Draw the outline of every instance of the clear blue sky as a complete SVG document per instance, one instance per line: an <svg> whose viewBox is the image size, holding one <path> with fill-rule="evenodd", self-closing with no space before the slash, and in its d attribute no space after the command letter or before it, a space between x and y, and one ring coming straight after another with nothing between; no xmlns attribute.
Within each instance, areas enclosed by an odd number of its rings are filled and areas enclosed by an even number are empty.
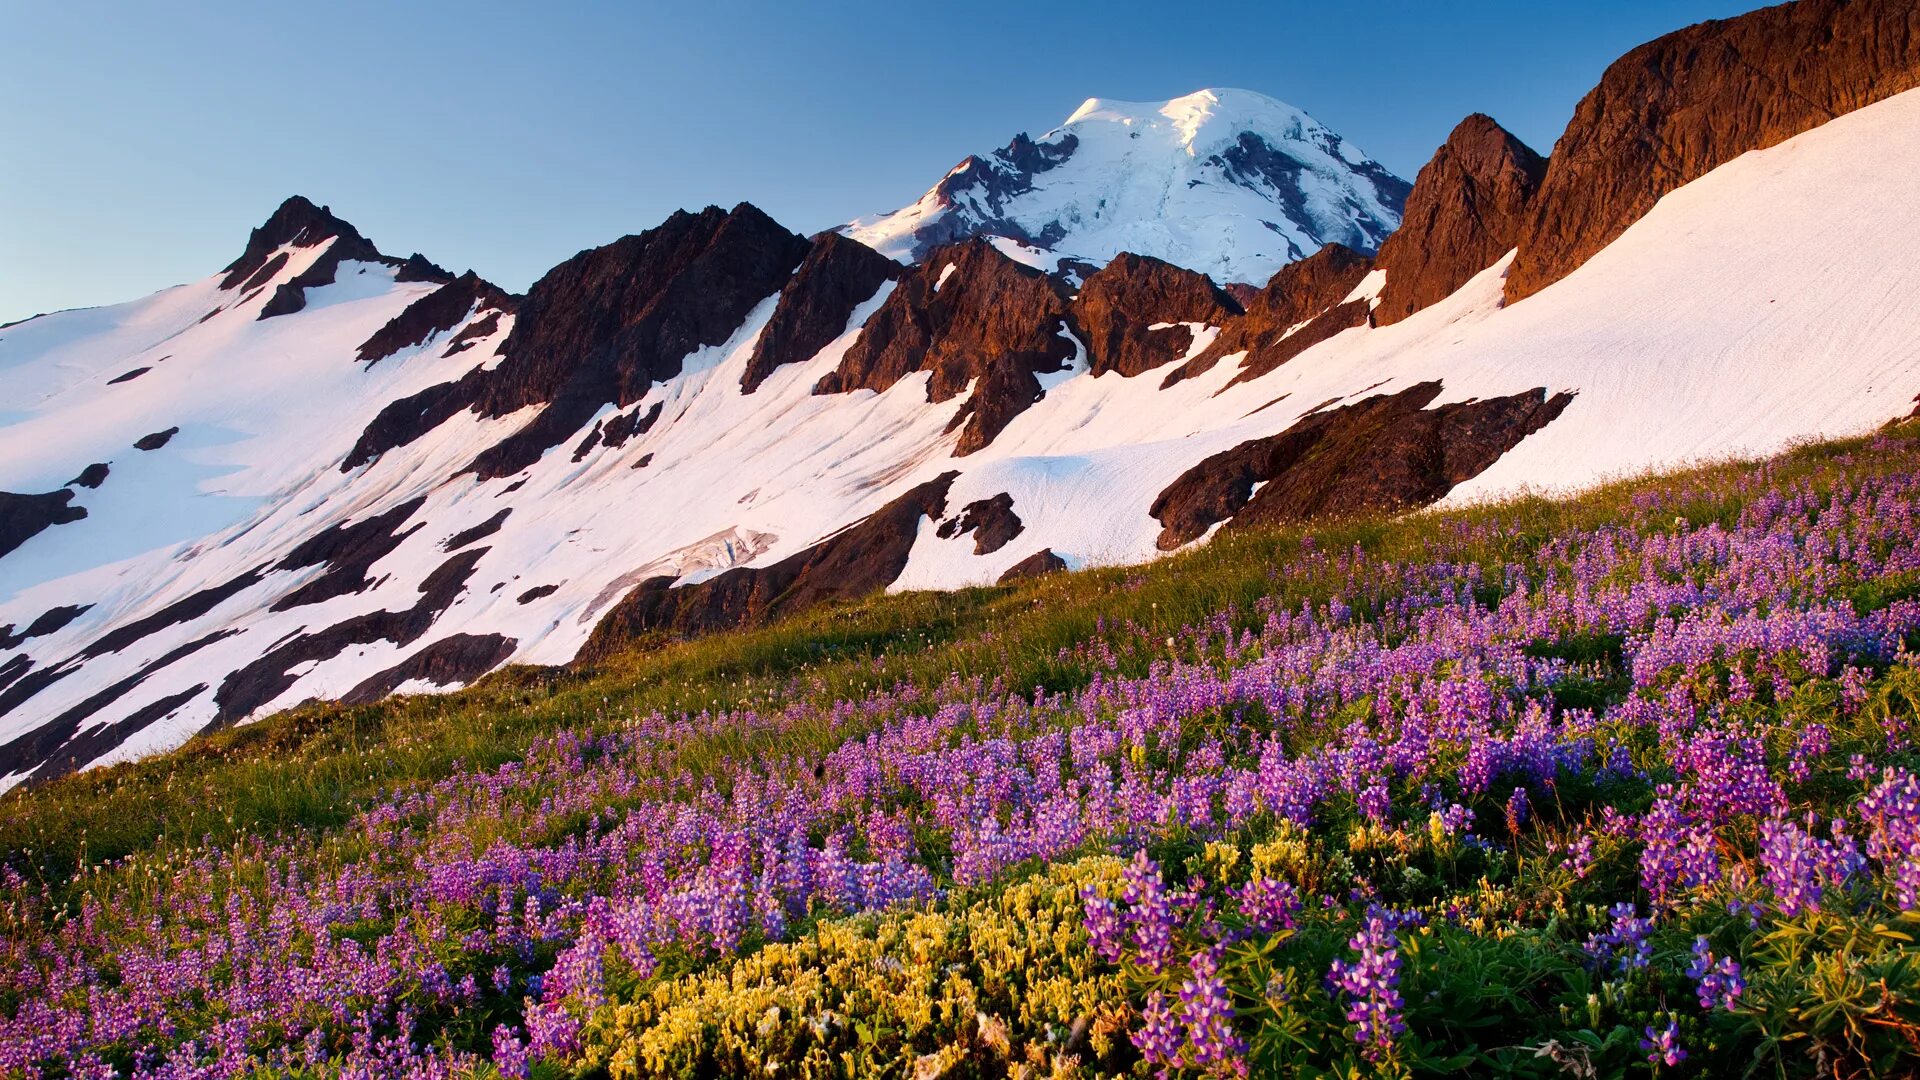
<svg viewBox="0 0 1920 1080"><path fill-rule="evenodd" d="M120 301L210 273L239 253L248 231L291 192L329 204L390 253L421 251L454 271L470 267L516 292L572 252L653 225L675 208L753 201L793 229L809 232L910 202L962 156L1055 126L1087 96L1156 101L1211 85L1256 89L1302 107L1408 179L1466 112L1486 111L1544 153L1608 61L1637 43L1688 23L1759 7L1754 0L1534 0L1212 3L875 2L695 3L617 5L323 2L214 5L181 0L163 4L9 4L0 64L0 323L44 310Z"/></svg>

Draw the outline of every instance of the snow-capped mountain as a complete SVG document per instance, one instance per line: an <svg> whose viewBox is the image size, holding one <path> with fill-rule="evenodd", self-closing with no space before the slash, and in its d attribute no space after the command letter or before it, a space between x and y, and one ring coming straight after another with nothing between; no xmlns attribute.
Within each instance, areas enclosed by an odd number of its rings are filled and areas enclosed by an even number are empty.
<svg viewBox="0 0 1920 1080"><path fill-rule="evenodd" d="M1580 487L1625 472L1866 431L1911 411L1920 386L1920 200L1920 33L1876 37L1861 26L1913 13L1910 4L1781 6L1669 35L1616 63L1544 160L1485 116L1464 120L1415 180L1402 229L1374 255L1332 241L1280 268L1263 288L1234 290L1169 258L1092 246L1065 272L1001 236L931 247L906 266L838 231L800 237L750 205L686 213L560 263L520 298L417 257L393 259L324 207L290 198L219 273L129 304L41 316L0 331L0 785L147 753L314 698L363 700L463 685L504 664L588 663L645 635L703 633L881 589L946 588L1158 556L1228 528ZM1209 204L1185 218L1167 203L1113 196L1098 228L1203 242ZM1129 133L1095 105L1065 148ZM1199 149L1214 112L1156 113ZM1167 191L1160 158L1145 156L1143 189Z"/></svg>
<svg viewBox="0 0 1920 1080"><path fill-rule="evenodd" d="M1264 283L1276 270L1333 242L1370 254L1399 223L1409 185L1301 110L1256 92L1208 88L1164 103L1130 103L1093 98L1037 141L1021 133L1002 149L963 160L911 206L842 227L845 234L898 260L917 261L935 247L975 236L1002 237L1034 250L1024 256L1051 270L1062 257L1102 266L1121 251L1150 256L1229 282Z"/></svg>

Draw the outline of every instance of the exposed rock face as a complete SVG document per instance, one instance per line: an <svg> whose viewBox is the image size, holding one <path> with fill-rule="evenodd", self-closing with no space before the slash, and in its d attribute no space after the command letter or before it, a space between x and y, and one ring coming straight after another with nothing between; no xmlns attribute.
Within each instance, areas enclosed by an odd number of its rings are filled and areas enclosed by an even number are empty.
<svg viewBox="0 0 1920 1080"><path fill-rule="evenodd" d="M293 196L283 202L262 226L253 230L244 253L226 268L221 288L249 294L272 279L289 262L283 247L309 248L328 243L327 249L302 272L276 288L257 317L262 320L301 311L306 305L305 289L333 283L340 263L348 260L379 263L397 268L397 280L450 281L450 275L418 254L404 261L384 255L350 224L303 197Z"/></svg>
<svg viewBox="0 0 1920 1080"><path fill-rule="evenodd" d="M340 699L343 704L362 704L380 700L407 682L421 680L442 686L467 683L492 670L511 656L516 644L515 639L496 634L455 634L424 647L403 661L364 680Z"/></svg>
<svg viewBox="0 0 1920 1080"><path fill-rule="evenodd" d="M268 609L277 612L363 591L373 585L366 575L374 563L391 552L424 522L402 531L402 527L426 502L423 495L384 512L361 520L330 526L298 545L272 568L290 571L320 565L327 567L321 574L276 600Z"/></svg>
<svg viewBox="0 0 1920 1080"><path fill-rule="evenodd" d="M41 532L54 526L80 520L88 515L84 508L70 505L75 493L65 488L41 494L21 494L0 492L0 556L5 556Z"/></svg>
<svg viewBox="0 0 1920 1080"><path fill-rule="evenodd" d="M226 267L221 287L227 289L258 287L265 279L252 280L283 246L314 247L331 240L339 240L335 247L344 257L368 261L383 260L378 250L349 223L333 215L328 207L316 205L304 197L296 195L286 199L262 225L253 230L243 254Z"/></svg>
<svg viewBox="0 0 1920 1080"><path fill-rule="evenodd" d="M97 489L103 484L110 474L110 465L106 463L93 463L84 468L81 473L68 483L68 487L83 487L91 489Z"/></svg>
<svg viewBox="0 0 1920 1080"><path fill-rule="evenodd" d="M1340 245L1328 245L1306 258L1285 266L1273 276L1265 287L1243 304L1244 316L1228 323L1207 350L1167 375L1163 388L1211 369L1220 359L1238 352L1248 352L1247 365L1261 364L1269 371L1306 347L1297 341L1282 345L1290 330L1306 331L1301 325L1328 313L1352 293L1373 266L1370 257ZM1316 329L1314 340L1323 340L1333 332L1356 324L1351 311L1331 317L1327 326Z"/></svg>
<svg viewBox="0 0 1920 1080"><path fill-rule="evenodd" d="M11 624L0 626L0 650L10 650L16 648L27 640L56 632L90 609L92 605L69 605L49 609L37 617L23 630L16 633Z"/></svg>
<svg viewBox="0 0 1920 1080"><path fill-rule="evenodd" d="M985 240L973 240L941 250L903 274L898 286L869 320L837 370L823 377L813 390L816 394L839 393L861 388L883 391L913 372L930 371L929 403L945 402L975 387L948 429L964 425L955 453L963 456L984 447L1018 414L1042 396L1037 374L1061 369L1074 354L1074 345L1061 333L1070 315L1061 285L1049 276L1006 257Z"/></svg>
<svg viewBox="0 0 1920 1080"><path fill-rule="evenodd" d="M1401 227L1381 245L1375 264L1386 271L1386 283L1374 315L1377 325L1389 325L1448 296L1517 245L1547 167L1548 162L1486 115L1474 113L1461 122L1418 175L1407 201Z"/></svg>
<svg viewBox="0 0 1920 1080"><path fill-rule="evenodd" d="M1002 574L996 583L1003 585L1012 583L1016 581L1040 577L1068 570L1067 563L1049 548L1044 548L1015 564Z"/></svg>
<svg viewBox="0 0 1920 1080"><path fill-rule="evenodd" d="M420 345L436 335L451 330L476 310L512 311L512 301L508 294L469 271L440 288L410 304L359 347L357 355L359 361L370 365L405 349Z"/></svg>
<svg viewBox="0 0 1920 1080"><path fill-rule="evenodd" d="M951 471L913 488L857 524L779 562L763 567L736 567L704 582L672 589L673 577L656 577L640 582L601 619L580 654L578 662L593 663L646 633L697 634L755 624L832 600L857 598L884 588L898 578L905 565L923 517L936 520L944 516L947 492L958 473Z"/></svg>
<svg viewBox="0 0 1920 1080"><path fill-rule="evenodd" d="M639 399L655 383L678 375L684 358L698 348L725 343L756 304L780 291L810 249L806 239L785 230L757 208L743 203L728 212L711 206L697 214L677 212L656 228L577 255L542 276L521 303L500 365L480 380L476 404L481 414L497 418L531 405L547 406L529 425L475 459L469 468L484 479L509 475L531 464L547 449L569 438L605 403L626 407Z"/></svg>
<svg viewBox="0 0 1920 1080"><path fill-rule="evenodd" d="M697 214L678 211L655 229L582 252L548 272L518 303L514 327L500 349L504 359L493 370L474 369L458 380L436 385L386 406L369 425L340 467L347 472L395 447L408 444L464 410L473 409L491 418L534 405L546 406L529 424L475 458L466 469L486 479L513 474L569 439L606 403L627 407L656 382L678 375L684 358L697 349L726 342L757 303L780 291L811 248L804 238L786 231L751 204L742 203L729 212L711 206Z"/></svg>
<svg viewBox="0 0 1920 1080"><path fill-rule="evenodd" d="M330 659L352 646L386 640L405 646L425 635L436 619L458 597L481 558L491 549L482 547L455 554L426 577L417 588L421 598L410 608L402 611L382 610L358 615L320 631L294 636L224 678L214 696L218 711L208 730L225 728L244 719L286 691L298 680L293 672L305 664Z"/></svg>
<svg viewBox="0 0 1920 1080"><path fill-rule="evenodd" d="M1156 259L1123 253L1086 280L1073 304L1073 314L1088 352L1090 371L1097 376L1111 370L1129 378L1183 357L1192 345L1192 335L1184 326L1155 325L1190 323L1221 326L1242 312L1239 303L1203 275Z"/></svg>
<svg viewBox="0 0 1920 1080"><path fill-rule="evenodd" d="M151 366L141 366L129 370L109 380L107 385L117 385L132 381L151 370Z"/></svg>
<svg viewBox="0 0 1920 1080"><path fill-rule="evenodd" d="M967 505L959 515L942 522L936 534L943 539L972 532L975 541L974 554L983 555L999 550L1025 530L1024 526L1013 510L1013 501L1010 493L1002 492L989 499L978 500Z"/></svg>
<svg viewBox="0 0 1920 1080"><path fill-rule="evenodd" d="M761 333L741 379L742 391L750 394L779 366L807 361L844 332L857 306L871 298L883 283L896 277L902 268L892 260L837 232L825 232L814 237L807 255L782 290L776 310Z"/></svg>
<svg viewBox="0 0 1920 1080"><path fill-rule="evenodd" d="M1920 85L1920 6L1909 0L1802 0L1676 31L1632 50L1609 67L1597 87L1581 101L1555 149L1505 287L1509 303L1524 298L1567 275L1648 212L1660 196L1751 150L1771 146L1833 118Z"/></svg>
<svg viewBox="0 0 1920 1080"><path fill-rule="evenodd" d="M128 694L156 672L186 658L234 631L217 631L176 648L53 717L49 721L0 746L0 773L32 772L31 781L40 782L69 773L126 740L207 689L205 683L145 706L113 723L94 727L83 734L79 731L86 720Z"/></svg>
<svg viewBox="0 0 1920 1080"><path fill-rule="evenodd" d="M499 531L511 513L511 507L506 507L499 510L487 520L454 534L442 543L441 547L444 552L457 551Z"/></svg>
<svg viewBox="0 0 1920 1080"><path fill-rule="evenodd" d="M151 451L161 449L181 430L175 426L161 431L151 433L136 440L134 444L135 448L142 451Z"/></svg>
<svg viewBox="0 0 1920 1080"><path fill-rule="evenodd" d="M1021 131L1007 145L988 156L968 155L923 197L950 213L932 218L913 233L912 258L919 260L936 248L981 235L996 235L1043 247L1058 242L1061 234L1044 228L1037 235L1006 215L1014 198L1033 190L1035 177L1068 160L1079 146L1078 136L1068 133L1040 144Z"/></svg>
<svg viewBox="0 0 1920 1080"><path fill-rule="evenodd" d="M1441 384L1427 381L1395 394L1380 394L1352 404L1310 414L1279 434L1249 441L1209 457L1183 474L1155 500L1149 512L1164 525L1157 545L1167 551L1201 537L1213 524L1231 519L1229 527L1297 522L1320 518L1405 511L1434 503L1458 484L1482 472L1502 454L1558 416L1572 399L1566 392L1549 397L1543 388L1499 398L1425 408L1442 392Z"/></svg>

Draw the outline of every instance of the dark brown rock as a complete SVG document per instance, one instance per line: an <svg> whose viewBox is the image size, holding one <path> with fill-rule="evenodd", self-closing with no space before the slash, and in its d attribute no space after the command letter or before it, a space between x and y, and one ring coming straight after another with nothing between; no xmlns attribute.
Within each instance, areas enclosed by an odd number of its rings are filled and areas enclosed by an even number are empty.
<svg viewBox="0 0 1920 1080"><path fill-rule="evenodd" d="M929 403L945 402L973 387L973 392L948 427L962 429L955 453L962 456L984 447L1018 414L1042 396L1037 374L1061 370L1074 354L1073 344L1060 334L1070 317L1062 285L1050 276L1006 257L983 239L943 248L903 274L897 287L866 324L839 367L816 383L815 394L840 393L862 388L883 391L914 372L930 372Z"/></svg>
<svg viewBox="0 0 1920 1080"><path fill-rule="evenodd" d="M476 367L460 379L434 385L412 395L394 400L382 408L363 431L341 464L341 472L347 472L371 461L387 451L413 442L473 405L481 389L486 373Z"/></svg>
<svg viewBox="0 0 1920 1080"><path fill-rule="evenodd" d="M487 520L455 534L442 543L442 550L446 552L456 551L486 537L498 532L511 512L511 508L502 508Z"/></svg>
<svg viewBox="0 0 1920 1080"><path fill-rule="evenodd" d="M224 270L223 289L250 289L264 283L271 273L256 280L255 276L283 246L313 247L331 240L341 241L336 246L344 257L373 261L383 258L374 246L350 224L332 214L328 207L317 205L297 194L285 200L261 226L253 230L244 253Z"/></svg>
<svg viewBox="0 0 1920 1080"><path fill-rule="evenodd" d="M395 277L395 282L430 282L444 284L454 281L454 275L429 260L418 251L399 264Z"/></svg>
<svg viewBox="0 0 1920 1080"><path fill-rule="evenodd" d="M403 661L364 680L340 699L343 704L363 704L380 700L405 683L418 679L442 686L464 685L502 664L511 656L517 644L515 639L496 634L481 635L455 634L424 647Z"/></svg>
<svg viewBox="0 0 1920 1080"><path fill-rule="evenodd" d="M357 354L359 361L370 365L405 349L422 345L434 336L451 330L471 315L488 308L496 312L511 310L512 301L506 293L469 271L410 304L359 347Z"/></svg>
<svg viewBox="0 0 1920 1080"><path fill-rule="evenodd" d="M221 630L182 645L140 667L137 671L93 694L0 747L0 773L15 774L32 771L32 780L41 781L76 770L207 689L202 684L189 693L177 694L138 710L114 724L97 726L80 735L81 726L95 714L120 700L156 673L239 631Z"/></svg>
<svg viewBox="0 0 1920 1080"><path fill-rule="evenodd" d="M110 475L110 463L92 463L82 470L80 474L68 482L67 487L83 487L91 489L98 489Z"/></svg>
<svg viewBox="0 0 1920 1080"><path fill-rule="evenodd" d="M1183 325L1149 329L1157 324L1198 323L1221 327L1243 312L1239 304L1202 274L1149 257L1122 253L1085 281L1073 304L1074 319L1087 348L1090 371L1097 376L1111 370L1129 378L1181 358L1193 345L1192 334Z"/></svg>
<svg viewBox="0 0 1920 1080"><path fill-rule="evenodd" d="M520 594L516 599L517 604L524 605L552 594L558 590L558 585L548 584L529 589Z"/></svg>
<svg viewBox="0 0 1920 1080"><path fill-rule="evenodd" d="M847 330L854 309L871 298L882 285L897 276L902 268L896 262L841 234L829 231L814 236L808 254L783 288L776 309L758 339L741 380L743 393L751 393L779 366L807 361Z"/></svg>
<svg viewBox="0 0 1920 1080"><path fill-rule="evenodd" d="M1401 227L1382 244L1374 264L1386 272L1386 282L1375 315L1376 324L1388 325L1445 298L1518 245L1548 162L1484 114L1474 114L1461 121L1416 178Z"/></svg>
<svg viewBox="0 0 1920 1080"><path fill-rule="evenodd" d="M131 369L108 381L108 385L116 385L132 381L151 370L151 366L143 366Z"/></svg>
<svg viewBox="0 0 1920 1080"><path fill-rule="evenodd" d="M143 451L150 451L157 450L163 447L181 430L175 426L143 436L135 441L134 445L136 449Z"/></svg>
<svg viewBox="0 0 1920 1080"><path fill-rule="evenodd" d="M1244 315L1229 322L1211 345L1194 359L1171 372L1162 383L1163 388L1205 372L1226 356L1246 351L1248 365L1258 362L1259 354L1279 349L1288 332L1341 304L1372 268L1371 258L1349 248L1330 244L1308 257L1283 267L1244 307ZM1267 371L1297 352L1297 346L1289 346L1281 361L1268 361ZM1344 315L1333 322L1352 325Z"/></svg>
<svg viewBox="0 0 1920 1080"><path fill-rule="evenodd" d="M1294 332L1251 351L1242 362L1240 370L1228 385L1235 385L1253 380L1270 373L1310 348L1346 330L1370 324L1370 303L1366 300L1353 300L1328 309Z"/></svg>
<svg viewBox="0 0 1920 1080"><path fill-rule="evenodd" d="M1399 512L1434 503L1459 483L1482 472L1502 454L1558 416L1571 400L1571 394L1547 395L1543 388L1499 398L1427 407L1442 391L1439 382L1426 382L1392 395L1380 394L1349 405L1313 412L1279 434L1249 441L1209 457L1182 475L1155 500L1149 512L1164 525L1157 545L1168 551L1203 536L1213 524L1231 519L1228 527L1297 522L1332 517Z"/></svg>
<svg viewBox="0 0 1920 1080"><path fill-rule="evenodd" d="M52 492L37 494L21 494L0 492L0 556L5 556L47 528L84 519L88 514L83 507L70 505L75 493L69 489L63 488Z"/></svg>
<svg viewBox="0 0 1920 1080"><path fill-rule="evenodd" d="M47 635L62 629L90 609L92 605L70 605L52 608L42 613L22 631L16 634L11 623L0 627L0 651L12 650L30 639Z"/></svg>
<svg viewBox="0 0 1920 1080"><path fill-rule="evenodd" d="M1066 562L1049 548L1044 548L1015 564L1002 574L996 584L1005 585L1018 581L1040 577L1068 570Z"/></svg>
<svg viewBox="0 0 1920 1080"><path fill-rule="evenodd" d="M891 585L904 568L922 520L944 517L946 494L958 472L949 472L913 488L862 521L782 561L763 567L736 567L708 580L674 589L670 577L651 578L634 587L601 620L580 653L579 662L592 663L651 633L691 635L751 625L830 601L862 597Z"/></svg>
<svg viewBox="0 0 1920 1080"><path fill-rule="evenodd" d="M324 564L323 572L276 600L268 609L277 612L363 591L373 585L367 574L373 564L391 552L426 523L417 523L402 532L401 528L426 502L423 495L378 514L357 521L332 525L300 543L271 569L291 571Z"/></svg>
<svg viewBox="0 0 1920 1080"><path fill-rule="evenodd" d="M697 214L677 212L659 227L580 254L549 271L520 303L514 327L502 348L504 359L480 381L475 405L484 416L501 417L531 405L546 406L535 419L467 466L484 479L509 475L535 462L546 450L568 439L607 402L623 408L640 399L653 384L679 374L683 358L697 349L726 342L756 304L779 291L810 249L804 237L788 232L751 204L743 203L728 212L711 206Z"/></svg>
<svg viewBox="0 0 1920 1080"><path fill-rule="evenodd" d="M200 618L228 599L260 582L264 576L259 569L247 571L217 585L207 587L170 604L151 614L128 622L108 632L88 645L76 658L82 661L119 652L156 632Z"/></svg>
<svg viewBox="0 0 1920 1080"><path fill-rule="evenodd" d="M965 506L960 514L942 522L936 533L943 539L972 532L975 540L974 554L979 555L989 554L1002 548L1024 530L1024 526L1013 510L1013 501L1010 493L1002 492L989 499L978 500Z"/></svg>
<svg viewBox="0 0 1920 1080"><path fill-rule="evenodd" d="M1910 0L1802 0L1685 28L1629 51L1606 70L1598 86L1581 101L1556 145L1505 287L1508 302L1521 300L1567 275L1643 216L1662 195L1751 150L1769 147L1841 115L1920 85L1920 5Z"/></svg>
<svg viewBox="0 0 1920 1080"><path fill-rule="evenodd" d="M410 608L401 611L381 610L355 616L317 632L295 635L227 676L215 693L216 714L207 731L231 727L285 692L300 678L293 672L304 664L331 659L352 646L384 640L407 646L427 633L441 613L458 598L479 561L491 548L477 548L456 554L428 575L417 588L421 598Z"/></svg>
<svg viewBox="0 0 1920 1080"><path fill-rule="evenodd" d="M498 330L502 312L497 309L470 323L453 337L442 356L450 357L473 347L481 340L493 334Z"/></svg>

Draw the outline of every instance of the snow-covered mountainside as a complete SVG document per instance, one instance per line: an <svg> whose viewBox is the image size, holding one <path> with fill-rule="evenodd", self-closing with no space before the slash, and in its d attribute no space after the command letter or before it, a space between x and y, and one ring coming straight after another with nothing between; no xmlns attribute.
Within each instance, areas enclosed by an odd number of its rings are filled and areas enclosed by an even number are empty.
<svg viewBox="0 0 1920 1080"><path fill-rule="evenodd" d="M1485 116L1464 121L1414 183L1404 230L1374 256L1332 243L1284 266L1263 289L1232 292L1176 262L1112 250L1101 269L1049 274L985 237L937 246L907 267L838 232L799 237L749 205L690 213L566 260L519 298L416 257L392 259L323 207L289 199L220 274L125 305L44 316L0 329L0 780L8 785L148 752L314 698L365 699L462 685L503 664L589 662L643 635L703 633L878 589L947 588L1094 564L1142 561L1229 528L1582 486L1620 473L1864 431L1911 411L1920 386L1920 202L1908 197L1920 157L1920 89L1920 47L1822 64L1862 38L1813 26L1789 62L1859 108L1834 118L1756 108L1746 128L1693 104L1746 83L1660 79L1635 93L1637 132L1622 132L1619 86L1603 82L1609 108L1583 107L1566 139L1693 149L1692 183L1657 185L1669 160L1584 157L1574 166L1620 190L1664 192L1627 225L1593 224L1592 184L1573 183ZM1509 277L1546 219L1609 234L1596 253L1548 273L1512 304ZM1706 56L1697 27L1660 48ZM1770 92L1750 58L1723 73ZM1749 18L1812 18L1773 8Z"/></svg>
<svg viewBox="0 0 1920 1080"><path fill-rule="evenodd" d="M1208 88L1161 104L1089 99L1060 126L1034 140L1022 133L1000 151L966 158L911 206L843 227L846 234L894 258L914 262L939 245L981 235L1003 237L1039 251L1033 257L1051 270L1061 257L1102 265L1123 251L1152 257L1207 274L1219 282L1263 283L1278 269L1332 242L1370 253L1398 225L1409 185L1299 109L1252 91Z"/></svg>

